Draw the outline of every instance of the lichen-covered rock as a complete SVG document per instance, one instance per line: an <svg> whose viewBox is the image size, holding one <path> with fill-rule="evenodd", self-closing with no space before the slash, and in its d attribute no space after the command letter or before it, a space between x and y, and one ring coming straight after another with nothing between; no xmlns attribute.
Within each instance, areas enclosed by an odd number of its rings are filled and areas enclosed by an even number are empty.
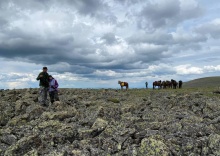
<svg viewBox="0 0 220 156"><path fill-rule="evenodd" d="M33 134L35 135L30 135L22 138L16 142L16 143L12 145L6 150L4 154L5 156L18 155L22 155L26 153L27 152L32 150L32 148L40 146L40 139L38 134Z"/></svg>
<svg viewBox="0 0 220 156"><path fill-rule="evenodd" d="M28 156L49 155L58 155L65 156L70 155L91 156L95 155L106 156L117 156L126 155L130 156L149 155L153 156L160 155L186 155L195 156L199 155L218 156L220 143L220 121L220 101L219 96L213 95L206 96L207 91L199 91L195 92L182 89L174 90L170 89L164 90L131 89L125 92L125 91L110 89L59 89L59 100L45 107L39 104L37 99L38 95L38 89L20 89L18 90L6 90L0 92L1 99L0 104L0 155L24 155ZM115 101L109 99L117 99Z"/></svg>
<svg viewBox="0 0 220 156"><path fill-rule="evenodd" d="M26 156L38 156L38 151L35 149L34 149L30 151L23 155Z"/></svg>
<svg viewBox="0 0 220 156"><path fill-rule="evenodd" d="M4 143L8 145L11 145L15 143L17 141L17 137L15 135L6 133L1 133L0 136L0 140L3 144Z"/></svg>
<svg viewBox="0 0 220 156"><path fill-rule="evenodd" d="M65 124L57 120L47 120L49 121L44 121L40 123L39 122L38 128L43 130L44 129L49 128L47 127L52 128L60 128L65 126Z"/></svg>
<svg viewBox="0 0 220 156"><path fill-rule="evenodd" d="M14 126L25 125L27 122L28 118L28 114L21 114L23 115L13 117L8 123L9 126Z"/></svg>
<svg viewBox="0 0 220 156"><path fill-rule="evenodd" d="M208 149L209 147L210 152L217 156L220 156L220 135L216 134L213 134L209 136L208 145Z"/></svg>
<svg viewBox="0 0 220 156"><path fill-rule="evenodd" d="M14 104L7 101L2 100L1 102L0 100L0 113L1 111L0 116L0 126L5 126L9 120L13 117L14 117L15 113L14 114L15 107L14 109Z"/></svg>
<svg viewBox="0 0 220 156"><path fill-rule="evenodd" d="M144 138L141 142L140 147L138 149L138 155L153 156L169 156L170 153L168 148L162 139L161 139L157 137L151 137L149 138Z"/></svg>
<svg viewBox="0 0 220 156"><path fill-rule="evenodd" d="M67 111L48 112L46 112L42 113L42 116L40 116L44 119L49 120L64 120L66 118L74 117L77 113L78 112L74 109Z"/></svg>
<svg viewBox="0 0 220 156"><path fill-rule="evenodd" d="M108 121L104 120L100 118L97 118L93 125L92 126L93 129L104 128L108 125Z"/></svg>

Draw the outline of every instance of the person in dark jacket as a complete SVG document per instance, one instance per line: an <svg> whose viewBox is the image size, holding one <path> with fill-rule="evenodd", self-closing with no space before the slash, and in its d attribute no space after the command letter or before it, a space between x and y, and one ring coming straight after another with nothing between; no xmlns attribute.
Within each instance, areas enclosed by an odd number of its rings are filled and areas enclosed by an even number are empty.
<svg viewBox="0 0 220 156"><path fill-rule="evenodd" d="M59 101L58 92L58 87L59 85L56 79L53 78L52 75L49 75L49 94L51 103L52 105L54 101Z"/></svg>
<svg viewBox="0 0 220 156"><path fill-rule="evenodd" d="M147 90L148 86L148 82L145 82L146 88Z"/></svg>
<svg viewBox="0 0 220 156"><path fill-rule="evenodd" d="M44 105L42 106L47 106L46 101L47 101L47 97L49 85L49 74L46 72L48 71L47 67L43 67L43 71L39 73L38 78L37 76L36 80L39 80L39 85L40 87L39 94L40 92L39 99L40 104Z"/></svg>

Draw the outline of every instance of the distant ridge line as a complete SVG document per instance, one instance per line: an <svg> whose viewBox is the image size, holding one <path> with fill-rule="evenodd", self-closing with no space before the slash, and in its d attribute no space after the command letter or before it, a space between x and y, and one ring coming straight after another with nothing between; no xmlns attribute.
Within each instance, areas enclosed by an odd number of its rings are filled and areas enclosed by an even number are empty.
<svg viewBox="0 0 220 156"><path fill-rule="evenodd" d="M220 87L220 76L214 76L212 77L205 77L196 79L189 81L183 83L183 87L187 88L191 88L204 87Z"/></svg>

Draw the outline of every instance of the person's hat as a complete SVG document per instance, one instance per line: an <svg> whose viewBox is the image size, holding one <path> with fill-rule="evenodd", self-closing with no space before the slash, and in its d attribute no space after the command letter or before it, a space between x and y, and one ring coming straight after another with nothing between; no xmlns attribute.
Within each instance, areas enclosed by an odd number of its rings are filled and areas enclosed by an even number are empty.
<svg viewBox="0 0 220 156"><path fill-rule="evenodd" d="M52 75L49 75L49 77L52 77Z"/></svg>
<svg viewBox="0 0 220 156"><path fill-rule="evenodd" d="M47 69L47 67L43 67L43 69Z"/></svg>

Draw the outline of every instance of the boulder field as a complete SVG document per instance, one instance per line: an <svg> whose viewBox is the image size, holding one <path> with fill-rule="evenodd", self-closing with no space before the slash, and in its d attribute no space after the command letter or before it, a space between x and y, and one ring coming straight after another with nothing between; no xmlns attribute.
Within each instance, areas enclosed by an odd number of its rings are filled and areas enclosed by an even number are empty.
<svg viewBox="0 0 220 156"><path fill-rule="evenodd" d="M220 98L217 94L207 95L201 91L171 90L131 89L127 91L112 89L60 89L59 95L60 99L52 104L48 103L48 107L41 106L38 102L38 89L33 89L28 89L0 90L0 155L5 156L38 156L43 155L52 156L56 155L61 156L220 156Z"/></svg>

